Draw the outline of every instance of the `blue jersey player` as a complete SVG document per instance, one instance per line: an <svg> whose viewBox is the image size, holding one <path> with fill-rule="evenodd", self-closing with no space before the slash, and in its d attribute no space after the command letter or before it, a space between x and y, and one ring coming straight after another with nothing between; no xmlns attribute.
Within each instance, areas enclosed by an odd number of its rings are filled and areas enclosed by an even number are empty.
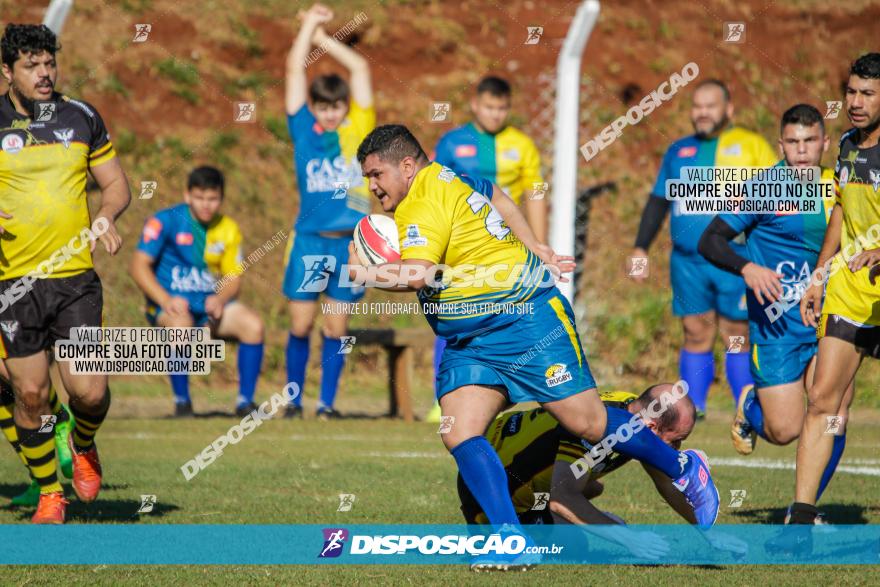
<svg viewBox="0 0 880 587"><path fill-rule="evenodd" d="M375 125L369 66L365 58L349 47L327 34L322 27L333 18L332 10L322 5L316 4L300 15L302 26L287 58L286 107L289 132L293 141L300 207L294 227L295 235L287 254L283 291L289 301L290 327L286 355L288 380L303 389L309 353L309 336L316 318L320 293L327 296L331 310L323 316L322 376L317 415L321 420L338 417L334 404L345 355L341 350L347 330L349 312L345 307L363 298L364 288L340 287L339 271L346 260L354 226L370 209L370 201L356 158L357 145ZM325 53L346 66L350 73L350 86L338 75L320 75L307 84L306 67ZM302 394L298 394L286 411L286 417L302 417Z"/></svg>
<svg viewBox="0 0 880 587"><path fill-rule="evenodd" d="M750 368L756 386L745 391L739 401L731 432L735 449L742 454L751 454L758 436L772 444L785 445L799 437L804 419L804 397L813 384L818 346L816 329L802 322L799 302L815 269L834 200L826 197L821 210L813 214L721 214L708 226L699 243L699 251L716 266L743 277L746 281L750 331ZM799 104L786 111L782 117L780 144L785 159L778 164L799 167L818 167L829 145L822 116L814 106ZM842 455L845 444L845 421L853 395L851 382L840 410L841 425L835 433L832 457L821 480L818 495L823 493ZM729 244L729 240L741 232L745 232L748 258L740 257ZM832 170L825 169L821 178L830 185L833 180Z"/></svg>
<svg viewBox="0 0 880 587"><path fill-rule="evenodd" d="M225 187L223 174L214 167L203 166L193 170L188 177L184 203L160 211L147 220L130 268L132 277L147 299L146 317L151 325L166 327L194 327L209 326L217 337L239 340L238 365L240 385L236 414L242 417L256 408L253 399L261 366L264 348L264 328L260 316L236 299L241 287L241 233L236 222L220 213ZM189 416L193 414L187 374L172 374L170 378L175 398L175 416Z"/></svg>
<svg viewBox="0 0 880 587"><path fill-rule="evenodd" d="M684 342L680 355L680 375L689 385L689 393L699 412L705 414L707 394L715 373L713 349L717 328L728 346L725 361L726 374L735 401L744 387L752 383L749 375L745 288L742 278L720 270L703 259L697 251L698 238L714 216L710 214L682 214L677 201L672 207L670 230L673 249L670 262L670 275L673 297L673 313L682 319ZM660 228L671 203L665 199L667 180L679 180L682 168L698 166L768 167L777 162L776 154L760 135L732 125L733 107L727 87L719 80L706 80L698 85L693 94L691 118L695 133L672 143L663 158L654 187L644 209L633 253L633 259L647 259L647 250ZM646 274L635 270L634 264L630 274L635 280L643 280ZM743 245L734 244L738 251L744 255Z"/></svg>
<svg viewBox="0 0 880 587"><path fill-rule="evenodd" d="M645 428L628 427L631 413L602 404L575 329L572 309L546 273L545 263L565 272L573 269L573 259L556 255L549 247L538 242L513 200L488 180L459 177L450 169L429 161L415 137L402 125L385 125L374 130L359 147L358 157L373 192L386 212L394 212L401 245L401 262L379 265L377 274L395 277L380 287L417 292L431 329L448 340L438 378L437 394L448 428L441 437L457 464L462 478L495 528L519 524L508 490L507 474L498 455L483 434L496 415L510 404L537 401L570 432L594 445L612 437L617 451L653 466L675 481L694 509L699 524L712 525L718 513L718 495L704 460L693 451L678 452ZM486 561L487 568L520 568L536 562L528 557L524 559ZM439 263L444 267L442 282L438 283L434 273Z"/></svg>

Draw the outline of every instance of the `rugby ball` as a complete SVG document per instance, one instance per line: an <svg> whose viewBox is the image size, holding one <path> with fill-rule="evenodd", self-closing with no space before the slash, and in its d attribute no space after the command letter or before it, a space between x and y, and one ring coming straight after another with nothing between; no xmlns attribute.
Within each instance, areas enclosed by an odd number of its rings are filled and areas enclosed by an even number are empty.
<svg viewBox="0 0 880 587"><path fill-rule="evenodd" d="M400 251L397 226L394 220L390 217L378 214L373 214L364 217L356 225L353 236L353 241L356 254L364 265L375 265L390 262L400 261Z"/></svg>

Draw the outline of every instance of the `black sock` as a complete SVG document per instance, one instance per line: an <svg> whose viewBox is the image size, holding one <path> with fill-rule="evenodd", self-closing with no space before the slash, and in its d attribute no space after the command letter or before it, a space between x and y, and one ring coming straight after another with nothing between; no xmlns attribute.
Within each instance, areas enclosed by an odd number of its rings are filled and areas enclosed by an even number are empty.
<svg viewBox="0 0 880 587"><path fill-rule="evenodd" d="M809 504L798 502L794 502L790 508L790 515L789 524L814 524L815 520L818 515L818 509L814 506Z"/></svg>

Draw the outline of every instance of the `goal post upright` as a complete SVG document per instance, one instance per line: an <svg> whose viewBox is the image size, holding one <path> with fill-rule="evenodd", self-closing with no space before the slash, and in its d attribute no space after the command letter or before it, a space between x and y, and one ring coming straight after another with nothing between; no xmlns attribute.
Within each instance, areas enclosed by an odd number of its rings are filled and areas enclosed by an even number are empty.
<svg viewBox="0 0 880 587"><path fill-rule="evenodd" d="M550 245L558 254L575 256L575 235L574 222L577 194L577 171L580 154L578 142L579 116L580 72L584 49L598 18L600 7L599 0L585 0L579 7L567 33L557 61L552 182L551 186L552 206L550 229ZM568 300L573 303L575 284L570 282L557 284Z"/></svg>

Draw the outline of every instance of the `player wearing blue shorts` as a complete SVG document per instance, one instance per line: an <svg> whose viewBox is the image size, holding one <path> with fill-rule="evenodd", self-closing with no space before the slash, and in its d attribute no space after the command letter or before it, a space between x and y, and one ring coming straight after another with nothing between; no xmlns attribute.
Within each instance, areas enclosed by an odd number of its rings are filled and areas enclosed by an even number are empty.
<svg viewBox="0 0 880 587"><path fill-rule="evenodd" d="M717 515L718 495L704 461L692 451L678 452L644 427L627 435L615 433L632 418L625 410L603 405L576 332L571 307L554 284L547 265L565 273L573 269L572 258L557 256L549 247L538 242L515 203L506 194L485 179L460 178L450 169L429 161L415 137L402 125L385 125L371 132L358 149L358 157L370 188L386 212L393 212L399 233L402 261L376 267L378 274L395 278L376 284L387 289L417 292L427 319L435 333L448 341L441 363L437 393L448 429L441 437L454 458L462 478L493 525L516 527L518 520L508 492L504 466L483 434L496 415L512 403L537 401L570 432L595 444L612 435L617 441L615 450L653 466L674 480L694 507L700 524L712 524ZM504 568L528 566L533 560L489 561L486 565ZM351 265L359 264L352 248Z"/></svg>
<svg viewBox="0 0 880 587"><path fill-rule="evenodd" d="M747 310L745 299L745 285L742 278L716 268L698 254L697 245L700 236L714 216L710 214L683 214L677 201L672 207L670 230L673 247L670 264L674 314L682 318L684 344L680 354L680 377L688 382L690 395L700 413L705 414L707 394L715 373L713 349L717 329L729 347L725 357L725 371L735 402L744 387L752 383L749 371ZM681 179L681 168L701 166L772 166L778 160L769 144L760 135L732 125L733 107L727 87L719 80L706 80L698 85L693 94L691 118L695 133L673 143L664 155L653 190L644 209L632 257L647 259L647 250L660 228L670 205L666 197L666 181ZM631 270L630 275L639 282L646 278L646 273ZM746 254L743 245L733 244L739 254Z"/></svg>
<svg viewBox="0 0 880 587"><path fill-rule="evenodd" d="M775 445L786 445L799 437L804 419L804 396L812 386L818 346L815 328L803 324L800 314L800 300L814 271L834 201L827 197L814 213L722 214L712 221L699 242L699 251L716 266L743 277L747 285L751 350L750 366L755 385L740 396L731 430L734 447L740 454L750 454L754 450L756 435ZM785 158L778 166L818 167L829 143L821 113L811 105L799 104L786 111L782 118L779 144ZM833 457L822 479L819 495L824 491L842 455L846 439L844 430L835 437ZM745 232L748 259L736 253L728 242L738 234ZM830 186L833 179L832 169L824 169L821 178ZM846 407L851 400L853 387L849 385Z"/></svg>
<svg viewBox="0 0 880 587"><path fill-rule="evenodd" d="M304 389L309 350L309 338L318 310L317 300L323 292L333 309L323 317L322 375L317 415L320 420L339 417L334 405L345 356L340 350L347 331L349 313L344 306L362 299L364 288L340 287L339 272L348 257L348 248L355 225L370 209L370 199L356 159L356 147L375 125L369 66L359 53L327 34L322 27L334 17L332 11L317 3L300 16L302 26L287 58L286 105L288 128L294 144L294 157L301 206L294 227L295 235L287 254L283 291L287 298L291 323L286 352L287 379ZM350 71L351 87L337 74L319 76L308 84L305 67L325 52L345 66ZM302 417L302 393L294 397L285 417Z"/></svg>
<svg viewBox="0 0 880 587"><path fill-rule="evenodd" d="M146 297L146 317L151 326L174 327L211 327L213 336L239 340L238 358L239 386L236 414L242 417L257 408L253 400L264 351L264 327L260 316L236 299L241 287L241 233L236 222L219 212L224 196L224 179L222 173L214 167L204 166L194 169L189 175L183 203L160 211L147 220L130 268L132 277ZM170 378L175 399L175 416L193 416L187 374L171 374Z"/></svg>

